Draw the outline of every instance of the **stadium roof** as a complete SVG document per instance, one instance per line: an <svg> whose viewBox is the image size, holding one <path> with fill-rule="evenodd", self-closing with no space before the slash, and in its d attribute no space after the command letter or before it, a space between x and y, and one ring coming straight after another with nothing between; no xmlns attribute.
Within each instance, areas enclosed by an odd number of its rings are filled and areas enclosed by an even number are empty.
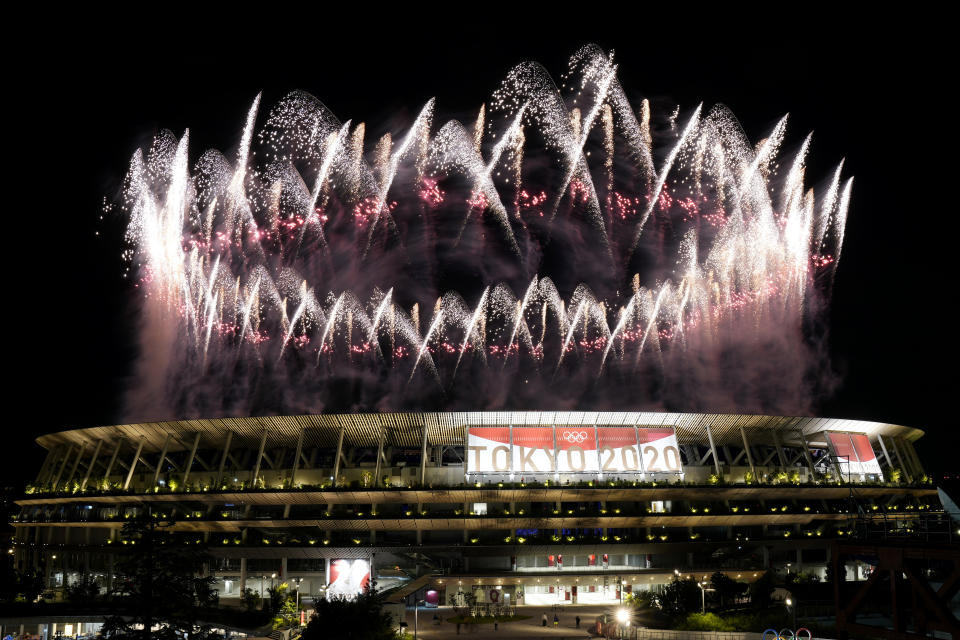
<svg viewBox="0 0 960 640"><path fill-rule="evenodd" d="M95 427L64 431L40 436L36 442L48 449L67 444L91 444L101 440L114 442L122 438L138 441L143 439L145 451L160 451L166 443L168 451L188 450L198 432L205 447L222 445L228 433L233 432L232 445L256 447L266 429L271 443L296 441L303 431L303 446L336 447L342 431L345 445L360 447L375 447L382 441L388 446L421 447L425 428L429 445L464 445L468 426L520 426L587 425L637 427L676 427L679 442L709 446L708 424L716 445L742 443L741 428L753 442L775 444L775 431L784 445L798 444L801 431L810 444L817 444L819 435L826 431L852 432L905 438L912 441L924 435L921 430L887 423L831 418L696 413L576 411L490 411L484 412L393 413L369 413L184 420Z"/></svg>

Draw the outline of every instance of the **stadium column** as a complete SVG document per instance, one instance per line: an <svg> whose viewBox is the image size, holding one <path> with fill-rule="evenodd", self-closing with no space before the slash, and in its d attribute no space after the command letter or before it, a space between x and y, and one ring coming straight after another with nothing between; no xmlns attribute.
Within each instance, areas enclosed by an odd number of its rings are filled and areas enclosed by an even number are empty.
<svg viewBox="0 0 960 640"><path fill-rule="evenodd" d="M911 441L904 439L903 441L905 450L906 450L908 457L911 457L914 463L916 470L920 476L925 475L925 471L919 458Z"/></svg>
<svg viewBox="0 0 960 640"><path fill-rule="evenodd" d="M343 456L343 444L345 433L345 427L341 427L339 435L333 473L333 486L336 487L339 482L339 475L341 467L341 460Z"/></svg>
<svg viewBox="0 0 960 640"><path fill-rule="evenodd" d="M160 478L160 474L167 456L171 434L168 432L164 441L157 463L152 484L153 487L157 486Z"/></svg>
<svg viewBox="0 0 960 640"><path fill-rule="evenodd" d="M723 479L719 461L711 428L711 424L707 423L706 427L710 448L714 463L716 473L719 479Z"/></svg>
<svg viewBox="0 0 960 640"><path fill-rule="evenodd" d="M885 460L886 460L888 467L892 470L894 469L894 465L892 459L884 442L882 434L877 433L878 442Z"/></svg>
<svg viewBox="0 0 960 640"><path fill-rule="evenodd" d="M127 491L131 482L141 455L145 442L145 438L141 437L134 456L128 470L126 478L122 488Z"/></svg>
<svg viewBox="0 0 960 640"><path fill-rule="evenodd" d="M240 590L240 596L242 597L244 590L246 589L246 585L248 576L247 559L246 557L240 557L240 578L239 582Z"/></svg>
<svg viewBox="0 0 960 640"><path fill-rule="evenodd" d="M752 473L754 477L754 481L758 480L754 463L747 436L742 424L739 428L741 435L745 454Z"/></svg>
<svg viewBox="0 0 960 640"><path fill-rule="evenodd" d="M222 452L217 474L216 483L214 490L218 490L222 486L223 476L227 460L229 458L230 448L232 442L233 432L232 430L227 430L226 439Z"/></svg>
<svg viewBox="0 0 960 640"><path fill-rule="evenodd" d="M103 444L103 439L98 440L90 461L89 462L80 488L81 492L85 490L89 481L90 476L96 463Z"/></svg>
<svg viewBox="0 0 960 640"><path fill-rule="evenodd" d="M42 466L36 478L35 483L38 486L43 484L49 474L49 470L58 448L54 447L54 448L49 449Z"/></svg>
<svg viewBox="0 0 960 640"><path fill-rule="evenodd" d="M253 470L251 471L250 487L256 489L266 444L268 428L264 427L262 436ZM245 517L249 517L252 509L252 504L248 502L245 507L244 513ZM284 518L289 517L289 503L284 508Z"/></svg>
<svg viewBox="0 0 960 640"><path fill-rule="evenodd" d="M69 475L64 483L65 488L69 489L70 484L75 478L80 462L87 447L87 443L83 443L80 447Z"/></svg>
<svg viewBox="0 0 960 640"><path fill-rule="evenodd" d="M374 478L374 487L378 487L382 486L382 481L380 476L382 468L381 464L384 460L384 448L386 433L382 431L379 439Z"/></svg>
<svg viewBox="0 0 960 640"><path fill-rule="evenodd" d="M466 425L464 431L465 432L464 439L465 448L464 449L464 459L463 463L464 473L464 485L469 485L469 451L470 453L469 444L469 425ZM511 444L512 442L512 425L511 427ZM511 459L511 466L512 464L512 457Z"/></svg>
<svg viewBox="0 0 960 640"><path fill-rule="evenodd" d="M109 478L118 457L118 455L127 437L120 437L118 440L106 469L102 480L104 483L109 482Z"/></svg>
<svg viewBox="0 0 960 640"><path fill-rule="evenodd" d="M257 486L258 480L268 435L268 428L264 427L263 433L261 439L255 464L251 475L250 484L251 488L256 488Z"/></svg>
<svg viewBox="0 0 960 640"><path fill-rule="evenodd" d="M423 427L421 454L420 478L419 487L421 490L425 485L426 463L427 459L428 428L425 420ZM417 509L415 522L416 530L416 542L418 545L422 544L422 531L419 520L422 510L422 503L418 501L416 509Z"/></svg>
<svg viewBox="0 0 960 640"><path fill-rule="evenodd" d="M913 483L913 475L909 466L904 463L904 459L900 452L900 448L898 444L898 439L892 436L891 441L893 445L895 455L900 465L900 467L907 476L909 482Z"/></svg>
<svg viewBox="0 0 960 640"><path fill-rule="evenodd" d="M55 476L51 484L52 489L56 491L60 480L67 465L74 449L74 445L71 444L68 449L66 454L61 463L59 467L59 470Z"/></svg>
<svg viewBox="0 0 960 640"><path fill-rule="evenodd" d="M776 449L781 468L782 469L786 470L788 466L786 457L784 451L782 440L781 440L778 428L773 428L773 437Z"/></svg>
<svg viewBox="0 0 960 640"><path fill-rule="evenodd" d="M182 480L185 491L188 484L190 475L194 461L196 457L196 453L199 445L201 435L198 431L195 435L186 464L184 468L184 472Z"/></svg>
<svg viewBox="0 0 960 640"><path fill-rule="evenodd" d="M807 441L803 432L798 426L796 430L802 446L804 457L810 473L811 479L813 478L815 471L811 453Z"/></svg>
<svg viewBox="0 0 960 640"><path fill-rule="evenodd" d="M420 487L425 487L425 477L426 471L428 435L427 425L425 421L423 428L421 456L420 483Z"/></svg>
<svg viewBox="0 0 960 640"><path fill-rule="evenodd" d="M295 484L297 471L298 471L302 455L302 450L305 432L305 428L301 428L298 435L293 464L291 470L290 482L292 487Z"/></svg>

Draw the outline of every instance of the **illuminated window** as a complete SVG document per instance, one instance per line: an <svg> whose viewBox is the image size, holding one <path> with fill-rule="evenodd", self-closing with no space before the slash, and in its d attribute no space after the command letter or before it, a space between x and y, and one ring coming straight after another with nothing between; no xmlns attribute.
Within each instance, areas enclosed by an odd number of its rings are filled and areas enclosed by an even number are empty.
<svg viewBox="0 0 960 640"><path fill-rule="evenodd" d="M487 503L473 503L473 507L472 510L475 515L487 515Z"/></svg>

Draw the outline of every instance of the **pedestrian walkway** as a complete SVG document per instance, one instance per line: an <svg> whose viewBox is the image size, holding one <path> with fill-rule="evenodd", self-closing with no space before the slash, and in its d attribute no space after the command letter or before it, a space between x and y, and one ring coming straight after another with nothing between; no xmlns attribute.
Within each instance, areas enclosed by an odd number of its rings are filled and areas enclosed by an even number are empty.
<svg viewBox="0 0 960 640"><path fill-rule="evenodd" d="M584 640L591 637L590 631L597 616L605 612L610 612L613 608L603 605L567 605L558 610L559 625L554 627L553 622L554 610L549 607L531 605L515 607L517 615L530 617L526 619L510 622L500 622L496 631L492 623L472 624L461 624L458 637L456 624L445 622L435 626L432 619L434 613L444 620L456 615L451 607L441 607L437 609L420 609L418 640L453 640L459 638L495 638L505 640ZM414 611L411 607L407 612L408 631L412 634L414 627ZM541 617L545 612L548 618L548 624L545 628L541 624ZM578 615L581 619L580 629L576 628L575 619Z"/></svg>

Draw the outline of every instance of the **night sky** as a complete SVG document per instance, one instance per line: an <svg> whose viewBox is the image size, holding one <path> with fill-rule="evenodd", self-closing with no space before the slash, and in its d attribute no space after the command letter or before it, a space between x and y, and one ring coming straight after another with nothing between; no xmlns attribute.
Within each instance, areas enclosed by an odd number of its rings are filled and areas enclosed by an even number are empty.
<svg viewBox="0 0 960 640"><path fill-rule="evenodd" d="M698 104L727 103L753 141L767 134L782 114L791 113L786 149L795 148L810 129L814 131L806 183L822 189L839 159L846 157L845 176L856 176L841 262L832 303L830 346L841 385L818 409L820 415L891 422L920 428L928 432L917 447L930 472L952 472L953 421L943 418L954 399L945 389L953 378L954 314L947 309L955 291L952 259L954 201L940 177L944 127L954 120L933 90L946 79L936 37L923 38L910 17L892 17L866 27L856 23L830 26L823 17L768 32L743 23L729 30L670 27L680 18L668 16L648 28L617 36L605 27L549 36L538 24L521 20L505 29L465 25L409 32L396 29L368 30L358 37L345 28L321 28L286 39L199 29L177 33L172 23L152 31L74 31L67 25L36 29L35 52L12 57L6 92L7 182L7 288L8 376L3 485L21 486L32 479L44 453L32 440L46 432L118 422L132 361L135 314L129 283L122 279L122 221L99 222L103 198L114 199L133 150L147 144L157 129L191 130L191 157L210 146L233 152L252 98L261 90L265 110L293 88L316 94L339 118L379 125L398 119L410 123L427 98L437 97L437 120L472 117L514 63L537 59L558 79L575 49L591 41L616 52L620 80L635 107L644 96L655 100L655 109L677 103L685 114Z"/></svg>

